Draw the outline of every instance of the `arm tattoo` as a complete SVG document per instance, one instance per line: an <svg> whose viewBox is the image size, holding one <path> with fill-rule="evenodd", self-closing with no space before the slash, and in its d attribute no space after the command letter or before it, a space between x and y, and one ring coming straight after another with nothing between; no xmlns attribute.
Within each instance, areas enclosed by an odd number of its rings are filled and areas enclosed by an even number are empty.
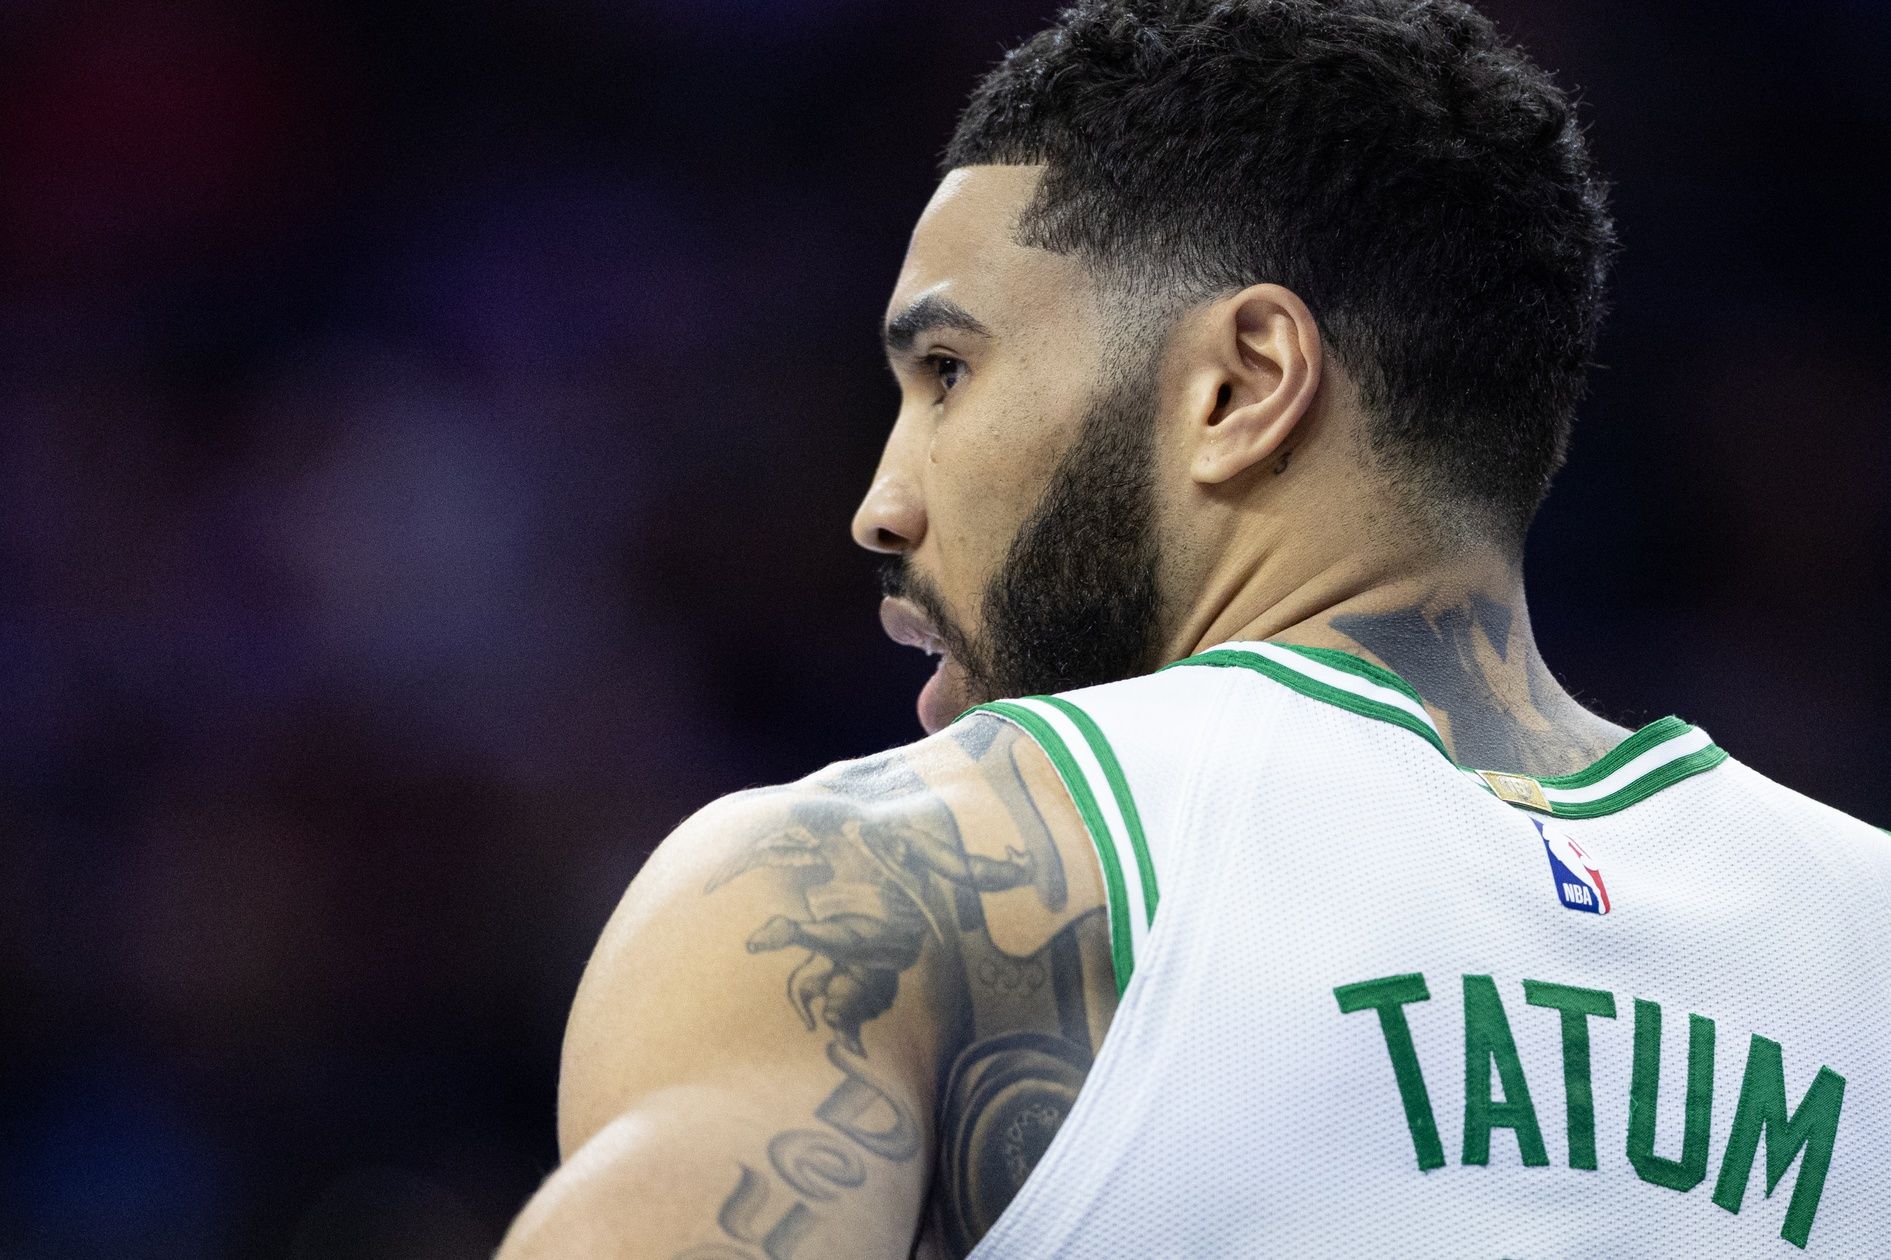
<svg viewBox="0 0 1891 1260"><path fill-rule="evenodd" d="M1098 1020L1084 979L1082 937L1101 931L1101 910L1083 914L1030 957L1011 956L994 945L986 928L982 895L1029 887L1047 910L1064 907L1068 884L1052 836L1014 761L1017 731L992 718L956 726L951 738L984 769L1019 838L1000 859L966 851L955 814L898 752L847 764L818 775L787 804L783 821L762 833L710 879L705 894L757 871L771 871L784 890L784 909L758 926L746 941L749 953L799 950L805 955L788 978L785 1000L808 1031L823 1031L837 1083L805 1126L778 1133L767 1145L766 1169L742 1163L717 1218L724 1241L683 1251L676 1260L805 1260L818 1209L866 1183L873 1159L902 1164L918 1157L929 1117L916 1117L878 1077L864 1033L897 999L902 976L923 965L940 999L945 1038L936 1111L940 1142L927 1241L936 1252L963 1257L1008 1203L1069 1111L1094 1054Z"/></svg>

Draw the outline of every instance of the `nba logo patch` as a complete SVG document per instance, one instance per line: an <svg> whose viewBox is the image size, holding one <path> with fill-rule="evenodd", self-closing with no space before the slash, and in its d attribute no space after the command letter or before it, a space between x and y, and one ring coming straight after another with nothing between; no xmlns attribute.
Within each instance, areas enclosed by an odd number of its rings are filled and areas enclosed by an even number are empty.
<svg viewBox="0 0 1891 1260"><path fill-rule="evenodd" d="M1581 912L1603 915L1610 913L1611 902L1594 853L1559 828L1548 827L1540 820L1532 818L1532 822L1541 836L1549 862L1558 897L1564 907Z"/></svg>

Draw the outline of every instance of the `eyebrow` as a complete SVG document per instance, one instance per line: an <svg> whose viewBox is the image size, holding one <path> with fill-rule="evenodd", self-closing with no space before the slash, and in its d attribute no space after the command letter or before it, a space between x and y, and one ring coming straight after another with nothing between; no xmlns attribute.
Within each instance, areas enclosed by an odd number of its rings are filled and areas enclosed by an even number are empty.
<svg viewBox="0 0 1891 1260"><path fill-rule="evenodd" d="M883 331L884 344L890 353L905 353L923 333L946 327L985 338L991 335L988 329L968 311L946 298L929 294L916 300L888 321Z"/></svg>

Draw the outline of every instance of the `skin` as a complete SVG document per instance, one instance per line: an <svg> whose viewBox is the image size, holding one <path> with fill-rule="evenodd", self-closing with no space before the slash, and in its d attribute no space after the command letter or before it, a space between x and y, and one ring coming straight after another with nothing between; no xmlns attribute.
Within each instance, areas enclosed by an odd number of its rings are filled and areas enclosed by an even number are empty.
<svg viewBox="0 0 1891 1260"><path fill-rule="evenodd" d="M560 1141L566 1160L516 1221L500 1255L518 1257L936 1257L964 1255L1003 1209L1066 1114L1115 1010L1101 877L1074 809L1038 748L996 719L975 718L910 747L831 768L797 784L727 797L685 822L644 866L603 934L573 1006L560 1085ZM1010 1103L981 1099L976 1082L1003 1074Z"/></svg>
<svg viewBox="0 0 1891 1260"><path fill-rule="evenodd" d="M1001 1211L1062 1121L1115 1012L1100 869L1078 816L1043 753L1003 723L978 715L900 750L833 767L797 784L726 797L683 824L646 863L603 934L573 1006L560 1082L561 1165L514 1224L501 1257L835 1258L964 1255ZM1267 640L1341 648L1390 667L1417 686L1460 764L1546 776L1584 767L1628 733L1583 709L1548 673L1531 633L1518 558L1502 547L1443 533L1375 471L1353 387L1297 294L1262 283L1187 310L1172 329L1155 378L1155 485L1163 609L1152 658L1173 661L1225 640ZM978 640L982 595L1113 366L1116 302L1076 260L1015 244L1010 231L1041 177L1040 167L989 166L951 172L919 220L886 313L901 406L852 530L860 545L907 560L964 636ZM939 680L944 713L983 698L949 657Z"/></svg>

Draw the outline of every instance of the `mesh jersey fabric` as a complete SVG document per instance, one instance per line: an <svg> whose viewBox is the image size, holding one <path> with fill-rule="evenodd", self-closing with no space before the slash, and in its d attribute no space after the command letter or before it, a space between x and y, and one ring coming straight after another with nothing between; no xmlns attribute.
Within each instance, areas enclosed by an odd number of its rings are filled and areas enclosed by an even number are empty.
<svg viewBox="0 0 1891 1260"><path fill-rule="evenodd" d="M1891 1256L1891 838L1717 753L1681 777L1650 774L1598 816L1562 818L1510 803L1451 762L1417 724L1260 671L1185 665L1066 695L1053 719L1082 714L1133 802L1154 888L1141 923L1122 1000L1075 1105L1021 1190L972 1254L978 1260L1281 1256L1624 1257ZM1059 747L1060 774L1101 813L1112 788L1096 756ZM1102 861L1138 881L1119 806L1094 833ZM1080 733L1028 722L1016 702L991 708L1053 748ZM1349 1010L1340 998L1395 979L1405 1001ZM1400 1083L1388 1004L1401 1016L1418 1080ZM1588 1016L1525 1000L1585 989ZM1571 906L1589 885L1607 891L1608 914ZM1581 1078L1589 1083L1593 1153L1582 1136ZM1597 877L1571 880L1553 866L1556 840L1567 863ZM1587 1036L1587 1073L1566 1027L1574 1020ZM1834 1095L1840 1077L1835 1137L1820 1139ZM1830 1156L1822 1187L1811 1174L1823 1144ZM1784 1113L1767 1106L1783 1084Z"/></svg>

